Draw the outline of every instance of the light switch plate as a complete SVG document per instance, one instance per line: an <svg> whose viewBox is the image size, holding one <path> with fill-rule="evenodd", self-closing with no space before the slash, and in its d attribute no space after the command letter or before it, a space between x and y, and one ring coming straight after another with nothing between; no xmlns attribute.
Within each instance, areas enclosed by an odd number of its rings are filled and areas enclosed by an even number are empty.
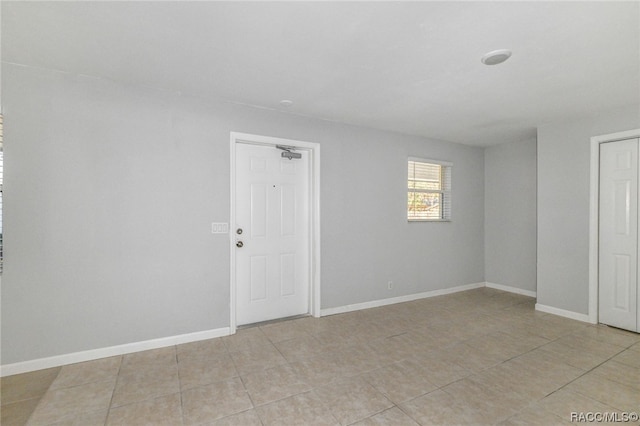
<svg viewBox="0 0 640 426"><path fill-rule="evenodd" d="M229 229L229 227L228 223L212 223L211 230L212 234L227 234Z"/></svg>

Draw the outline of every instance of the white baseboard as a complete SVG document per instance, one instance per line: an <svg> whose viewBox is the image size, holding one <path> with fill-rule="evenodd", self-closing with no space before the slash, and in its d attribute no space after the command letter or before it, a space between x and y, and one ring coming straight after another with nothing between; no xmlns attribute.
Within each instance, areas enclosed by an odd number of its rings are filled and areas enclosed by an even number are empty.
<svg viewBox="0 0 640 426"><path fill-rule="evenodd" d="M443 289L408 295L360 303L331 308L321 309L321 316L325 316L349 312L377 307L416 300L459 292L483 287L485 286L485 282L480 282Z"/></svg>
<svg viewBox="0 0 640 426"><path fill-rule="evenodd" d="M485 282L486 287L504 291L536 298L538 294L534 291L526 290L515 287L498 284L489 282Z"/></svg>
<svg viewBox="0 0 640 426"><path fill-rule="evenodd" d="M583 322L591 323L590 319L588 315L565 310L562 309L536 303L534 308L538 311L552 314Z"/></svg>
<svg viewBox="0 0 640 426"><path fill-rule="evenodd" d="M173 336L114 346L60 355L51 357L37 359L0 366L0 377L71 364L142 351L215 338L229 335L230 331L229 327L215 329Z"/></svg>
<svg viewBox="0 0 640 426"><path fill-rule="evenodd" d="M216 329L132 343L32 360L10 364L0 366L0 377L71 364L142 351L225 336L230 335L230 327L224 327ZM449 294L478 288L487 287L528 296L537 297L535 292L488 282L478 282L449 288L402 296L354 304L331 308L321 309L320 315L325 316L355 311ZM584 322L589 322L589 316L544 305L536 304L535 309L539 311L549 313Z"/></svg>

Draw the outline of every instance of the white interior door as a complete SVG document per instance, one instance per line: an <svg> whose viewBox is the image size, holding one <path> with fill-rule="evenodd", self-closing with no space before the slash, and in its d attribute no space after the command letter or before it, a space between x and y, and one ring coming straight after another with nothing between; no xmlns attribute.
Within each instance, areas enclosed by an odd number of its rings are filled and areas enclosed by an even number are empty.
<svg viewBox="0 0 640 426"><path fill-rule="evenodd" d="M637 309L638 305L637 279L638 271L638 138L600 144L600 185L599 238L599 322L629 330L638 331Z"/></svg>
<svg viewBox="0 0 640 426"><path fill-rule="evenodd" d="M237 325L249 324L279 318L309 313L310 260L309 255L310 242L309 175L309 152L298 151L303 157L299 159L289 159L281 157L282 151L273 146L236 143L236 181L235 208L236 224L232 231L237 243L242 242L236 249L236 317Z"/></svg>

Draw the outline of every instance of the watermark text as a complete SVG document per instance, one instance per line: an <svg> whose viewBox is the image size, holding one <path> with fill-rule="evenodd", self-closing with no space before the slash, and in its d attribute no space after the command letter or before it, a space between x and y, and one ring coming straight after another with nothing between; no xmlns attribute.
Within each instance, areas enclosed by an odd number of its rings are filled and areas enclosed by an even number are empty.
<svg viewBox="0 0 640 426"><path fill-rule="evenodd" d="M637 422L639 419L639 414L636 412L570 412L570 421L573 422L598 423L620 423Z"/></svg>

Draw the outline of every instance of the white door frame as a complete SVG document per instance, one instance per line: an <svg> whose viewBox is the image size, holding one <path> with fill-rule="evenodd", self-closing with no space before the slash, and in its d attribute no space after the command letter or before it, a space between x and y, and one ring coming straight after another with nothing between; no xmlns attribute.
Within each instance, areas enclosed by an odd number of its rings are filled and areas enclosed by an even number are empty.
<svg viewBox="0 0 640 426"><path fill-rule="evenodd" d="M603 143L640 137L640 128L626 131L591 137L590 191L590 211L589 234L589 299L588 314L589 322L593 324L598 324L598 276L599 272L598 268L599 238L599 185L600 163L600 144Z"/></svg>
<svg viewBox="0 0 640 426"><path fill-rule="evenodd" d="M235 132L231 132L230 137L230 219L229 236L230 258L230 334L234 334L237 328L236 311L236 290L237 286L235 270L236 266L235 227L236 219L235 204L236 184L235 180L236 164L236 144L241 143L272 146L279 145L292 146L309 152L310 157L309 184L310 239L309 256L310 275L309 280L310 314L315 317L320 316L320 221L320 145L316 143L293 140L257 135Z"/></svg>

